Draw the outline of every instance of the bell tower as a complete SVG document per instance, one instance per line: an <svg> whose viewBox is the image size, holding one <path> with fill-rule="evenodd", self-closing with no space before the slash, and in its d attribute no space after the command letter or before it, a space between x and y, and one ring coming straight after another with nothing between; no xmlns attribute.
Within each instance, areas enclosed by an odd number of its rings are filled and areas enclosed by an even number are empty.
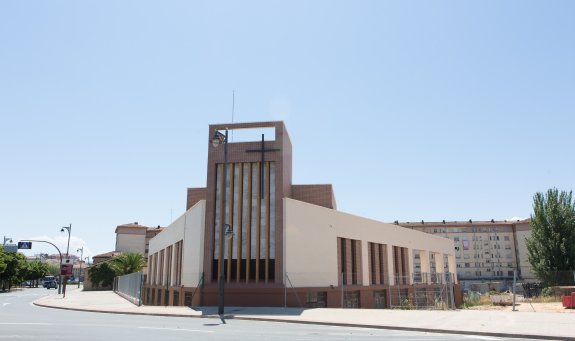
<svg viewBox="0 0 575 341"><path fill-rule="evenodd" d="M260 285L281 283L283 279L283 211L282 198L291 196L291 143L283 122L259 122L255 123L223 124L209 125L207 184L205 195L206 201L206 214L204 236L204 263L205 283L216 283L223 269L226 285L256 283ZM247 140L235 142L230 138L234 132L241 133ZM262 128L266 128L267 134L258 133Z"/></svg>

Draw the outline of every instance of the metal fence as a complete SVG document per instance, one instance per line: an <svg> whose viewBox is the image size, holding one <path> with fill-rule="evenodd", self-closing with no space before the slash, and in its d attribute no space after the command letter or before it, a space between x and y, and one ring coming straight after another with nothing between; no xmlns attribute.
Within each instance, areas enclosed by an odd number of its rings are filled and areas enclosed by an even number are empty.
<svg viewBox="0 0 575 341"><path fill-rule="evenodd" d="M566 294L570 294L570 292L575 291L575 271L550 271L541 274L541 278L533 278L526 280L520 278L516 278L516 292L526 298L538 297L539 296L554 296L559 297Z"/></svg>
<svg viewBox="0 0 575 341"><path fill-rule="evenodd" d="M144 277L143 272L137 272L126 275L115 277L114 282L113 288L114 292L123 297L134 304L139 306L142 305L142 288L144 281Z"/></svg>
<svg viewBox="0 0 575 341"><path fill-rule="evenodd" d="M389 286L389 307L396 309L423 309L430 310L435 309L440 310L451 309L455 309L454 294L453 289L454 275L450 273L416 273L412 275L412 281L410 282L410 276L395 276L395 283L412 283L408 285L394 286Z"/></svg>
<svg viewBox="0 0 575 341"><path fill-rule="evenodd" d="M302 295L299 288L330 287L334 290L338 290L338 294L342 308L361 308L361 295L372 295L373 305L376 308L411 309L455 309L453 286L454 280L454 273L417 273L407 276L393 276L393 285L387 273L370 276L371 280L377 278L377 283L362 283L361 274L343 273L338 275L333 273L286 273L285 294L286 303L288 295L295 295L298 304L302 307L320 307L325 306L325 298L319 293L312 295ZM373 289L367 292L365 284Z"/></svg>

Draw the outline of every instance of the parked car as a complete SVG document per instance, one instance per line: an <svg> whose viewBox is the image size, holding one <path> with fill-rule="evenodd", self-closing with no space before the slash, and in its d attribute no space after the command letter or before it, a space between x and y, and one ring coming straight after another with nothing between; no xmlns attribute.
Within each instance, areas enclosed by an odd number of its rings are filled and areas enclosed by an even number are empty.
<svg viewBox="0 0 575 341"><path fill-rule="evenodd" d="M50 281L45 281L43 285L46 289L48 289L52 288L57 289L58 287L58 285L56 281L54 280L48 280Z"/></svg>
<svg viewBox="0 0 575 341"><path fill-rule="evenodd" d="M56 277L51 275L49 275L45 276L42 280L44 282L50 281L52 280L56 280Z"/></svg>

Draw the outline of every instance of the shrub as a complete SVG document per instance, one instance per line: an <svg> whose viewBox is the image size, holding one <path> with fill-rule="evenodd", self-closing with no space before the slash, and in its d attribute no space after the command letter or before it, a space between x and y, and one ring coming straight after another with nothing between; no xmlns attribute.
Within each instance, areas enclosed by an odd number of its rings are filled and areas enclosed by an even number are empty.
<svg viewBox="0 0 575 341"><path fill-rule="evenodd" d="M552 287L546 287L541 291L541 295L544 297L548 297L553 295L554 293L554 291Z"/></svg>
<svg viewBox="0 0 575 341"><path fill-rule="evenodd" d="M480 296L477 292L469 291L464 295L463 302L461 308L467 308L481 304L480 300Z"/></svg>
<svg viewBox="0 0 575 341"><path fill-rule="evenodd" d="M408 298L404 298L406 299L401 300L400 305L400 309L405 310L410 310L414 308L412 304L411 303Z"/></svg>
<svg viewBox="0 0 575 341"><path fill-rule="evenodd" d="M108 287L112 285L114 278L116 274L109 262L103 262L93 266L89 268L88 272L92 283L95 287Z"/></svg>

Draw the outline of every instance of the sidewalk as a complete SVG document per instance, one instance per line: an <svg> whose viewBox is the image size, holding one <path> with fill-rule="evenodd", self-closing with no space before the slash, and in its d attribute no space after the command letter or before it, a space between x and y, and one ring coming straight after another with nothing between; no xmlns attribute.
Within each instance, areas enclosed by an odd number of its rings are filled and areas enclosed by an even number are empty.
<svg viewBox="0 0 575 341"><path fill-rule="evenodd" d="M575 340L575 311L566 313L462 310L452 311L349 309L321 308L311 309L265 307L226 307L225 318L275 321L375 328L479 335L547 339ZM218 316L216 307L195 308L183 307L145 306L138 307L111 291L82 291L76 288L68 288L65 299L60 295L55 294L38 299L34 304L45 307L96 312L187 317L209 317Z"/></svg>

